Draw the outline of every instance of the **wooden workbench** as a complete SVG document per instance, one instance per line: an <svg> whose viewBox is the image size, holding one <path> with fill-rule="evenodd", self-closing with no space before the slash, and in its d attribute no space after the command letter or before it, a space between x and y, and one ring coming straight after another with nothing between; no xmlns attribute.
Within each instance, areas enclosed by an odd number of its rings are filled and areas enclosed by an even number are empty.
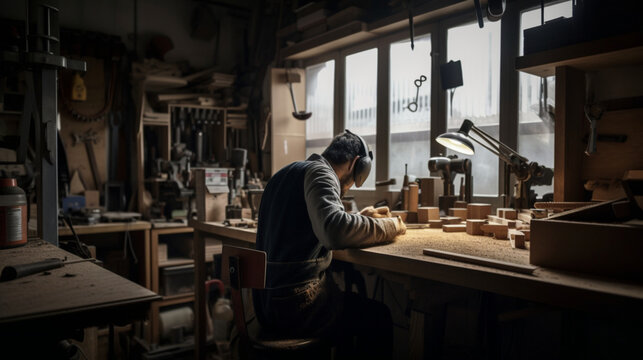
<svg viewBox="0 0 643 360"><path fill-rule="evenodd" d="M22 336L59 336L71 330L100 325L125 323L146 316L151 302L160 299L158 295L143 287L90 262L82 262L51 270L45 276L44 272L5 282L0 282L0 338L5 341ZM26 246L16 248L0 250L0 268L10 265L34 262L50 258L65 258L75 260L80 258L72 254L41 240L30 240Z"/></svg>
<svg viewBox="0 0 643 360"><path fill-rule="evenodd" d="M333 251L333 258L339 260L418 278L436 281L562 307L584 310L605 309L606 306L643 306L643 284L603 278L542 268L537 268L531 276L504 270L423 255L422 250L427 248L483 257L523 265L529 265L529 249L512 249L508 240L497 240L484 236L472 236L465 233L445 233L440 229L409 229L405 235L398 236L394 243L366 248ZM194 228L195 237L196 281L204 284L205 276L203 264L198 264L198 259L203 259L202 249L204 237L214 237L229 245L255 247L256 229L235 228L227 227L220 223L192 221L189 225ZM199 317L200 308L204 307L204 291L197 286L197 327L205 325L204 320Z"/></svg>
<svg viewBox="0 0 643 360"><path fill-rule="evenodd" d="M132 221L130 222L122 222L100 223L89 225L74 225L74 230L81 240L90 242L94 245L97 236L104 234L127 233L125 232L135 233L132 237L136 251L142 254L140 261L139 272L142 275L138 283L151 290L152 282L150 270L151 266L151 244L149 231L152 227L152 223L145 221ZM59 237L72 237L73 235L70 228L66 225L58 228Z"/></svg>

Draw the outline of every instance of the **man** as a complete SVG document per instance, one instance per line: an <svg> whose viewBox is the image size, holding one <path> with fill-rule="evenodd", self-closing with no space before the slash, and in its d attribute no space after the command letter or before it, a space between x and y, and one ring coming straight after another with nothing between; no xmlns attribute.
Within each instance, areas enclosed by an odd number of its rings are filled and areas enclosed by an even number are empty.
<svg viewBox="0 0 643 360"><path fill-rule="evenodd" d="M332 260L331 250L352 247L360 247L391 242L399 234L405 233L406 227L400 218L377 218L347 213L340 200L352 185L362 186L369 173L373 157L362 137L347 131L336 136L321 155L313 154L307 160L293 163L283 168L272 177L265 188L260 206L256 248L267 252L266 290L256 290L253 294L256 315L262 326L279 333L315 336L327 336L331 334L345 339L356 335L360 355L369 354L377 358L390 358L392 353L392 324L390 312L383 304L352 294L342 294L326 271ZM362 213L378 214L371 208Z"/></svg>

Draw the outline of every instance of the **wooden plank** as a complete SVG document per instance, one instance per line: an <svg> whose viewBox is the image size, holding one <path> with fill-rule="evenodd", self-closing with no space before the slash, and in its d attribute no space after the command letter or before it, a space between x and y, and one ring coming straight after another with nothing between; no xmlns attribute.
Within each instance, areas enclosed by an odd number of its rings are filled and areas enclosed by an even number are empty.
<svg viewBox="0 0 643 360"><path fill-rule="evenodd" d="M425 255L437 257L445 259L460 261L468 263L486 266L526 274L532 274L537 268L533 266L522 265L484 258L437 250L429 249L423 249L423 254Z"/></svg>
<svg viewBox="0 0 643 360"><path fill-rule="evenodd" d="M584 191L581 171L583 151L582 134L588 126L588 122L585 118L584 112L585 98L585 75L582 71L566 66L556 67L556 109L554 167L554 201L581 201L584 197Z"/></svg>
<svg viewBox="0 0 643 360"><path fill-rule="evenodd" d="M613 67L640 64L643 60L643 35L638 32L629 34L580 43L523 56L516 59L516 69L531 74L544 77L554 75L557 67L566 66L573 67L585 71L595 70L606 67Z"/></svg>
<svg viewBox="0 0 643 360"><path fill-rule="evenodd" d="M151 224L146 221L135 221L133 222L124 222L102 223L91 225L74 225L74 229L78 235L88 235L95 234L112 233L130 231L139 231L151 229ZM70 229L67 226L58 228L59 236L71 236L73 235Z"/></svg>
<svg viewBox="0 0 643 360"><path fill-rule="evenodd" d="M316 56L328 52L352 45L372 38L376 35L368 32L366 23L359 21L353 21L345 25L325 32L324 33L302 41L281 50L281 55L283 59L288 60L303 59Z"/></svg>
<svg viewBox="0 0 643 360"><path fill-rule="evenodd" d="M466 225L462 224L445 224L447 225L443 225L442 228L443 232L466 232Z"/></svg>

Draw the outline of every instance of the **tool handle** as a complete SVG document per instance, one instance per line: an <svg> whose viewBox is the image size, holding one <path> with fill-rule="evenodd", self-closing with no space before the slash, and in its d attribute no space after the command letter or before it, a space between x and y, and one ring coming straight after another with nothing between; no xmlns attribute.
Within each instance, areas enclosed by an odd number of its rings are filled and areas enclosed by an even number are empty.
<svg viewBox="0 0 643 360"><path fill-rule="evenodd" d="M5 266L0 277L0 281L7 281L22 277L40 272L62 267L63 267L63 261L60 259L47 259L39 262L9 266Z"/></svg>

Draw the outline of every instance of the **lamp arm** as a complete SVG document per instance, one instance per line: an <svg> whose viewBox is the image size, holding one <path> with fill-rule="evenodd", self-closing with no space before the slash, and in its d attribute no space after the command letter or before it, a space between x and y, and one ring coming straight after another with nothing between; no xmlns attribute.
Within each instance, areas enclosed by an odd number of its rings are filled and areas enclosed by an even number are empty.
<svg viewBox="0 0 643 360"><path fill-rule="evenodd" d="M505 157L504 161L511 164L510 156L512 155L524 162L529 162L529 160L498 140L492 137L481 129L473 125L471 128L471 130L492 146L498 147L497 152L502 153Z"/></svg>
<svg viewBox="0 0 643 360"><path fill-rule="evenodd" d="M470 136L469 138L477 143L498 157L505 162L510 164L511 162L509 158L506 154L501 153L498 149L492 148L491 146L484 143L480 141L475 138ZM483 137L481 138L486 141L488 141Z"/></svg>

